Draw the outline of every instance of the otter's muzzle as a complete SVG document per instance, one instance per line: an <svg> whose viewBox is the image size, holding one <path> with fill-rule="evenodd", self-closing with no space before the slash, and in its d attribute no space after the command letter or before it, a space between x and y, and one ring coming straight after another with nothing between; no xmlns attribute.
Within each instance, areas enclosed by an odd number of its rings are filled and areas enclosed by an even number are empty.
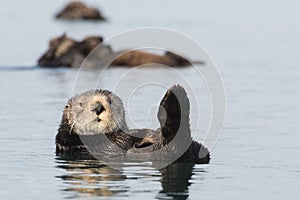
<svg viewBox="0 0 300 200"><path fill-rule="evenodd" d="M102 104L98 102L96 103L94 103L96 104L92 106L92 110L90 111L97 113L95 114L99 115L105 110Z"/></svg>

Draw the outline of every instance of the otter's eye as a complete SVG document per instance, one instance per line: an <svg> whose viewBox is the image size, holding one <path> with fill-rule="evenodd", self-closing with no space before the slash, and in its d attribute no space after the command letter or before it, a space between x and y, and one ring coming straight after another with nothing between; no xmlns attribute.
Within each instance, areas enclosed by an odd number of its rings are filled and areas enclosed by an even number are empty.
<svg viewBox="0 0 300 200"><path fill-rule="evenodd" d="M67 105L64 107L67 109L70 107Z"/></svg>
<svg viewBox="0 0 300 200"><path fill-rule="evenodd" d="M79 102L79 106L82 107L83 105L83 103L81 102Z"/></svg>
<svg viewBox="0 0 300 200"><path fill-rule="evenodd" d="M108 99L108 103L111 104L112 104L112 103L111 99Z"/></svg>

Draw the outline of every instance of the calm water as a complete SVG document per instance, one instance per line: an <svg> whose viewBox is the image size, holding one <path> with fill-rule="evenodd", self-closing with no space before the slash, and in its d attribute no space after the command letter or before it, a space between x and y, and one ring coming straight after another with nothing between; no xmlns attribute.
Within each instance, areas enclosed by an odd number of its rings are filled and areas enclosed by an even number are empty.
<svg viewBox="0 0 300 200"><path fill-rule="evenodd" d="M245 1L231 0L222 2L218 1L156 1L152 4L138 1L125 2L103 1L89 1L101 7L105 15L110 19L108 23L77 23L56 22L51 17L62 5L61 1L9 1L0 6L0 45L0 89L1 93L0 104L0 143L0 195L1 199L86 199L90 198L103 199L187 199L254 199L299 199L300 195L300 137L299 133L300 99L299 39L300 29L299 1ZM74 83L77 71L70 69L42 69L35 66L35 61L46 48L49 38L65 32L76 38L81 38L88 34L100 34L107 37L128 29L143 26L155 26L178 30L193 38L204 46L218 66L222 75L226 89L227 99L227 112L226 123L221 137L212 152L212 159L210 165L173 165L161 170L156 170L148 163L124 163L122 170L115 170L104 166L98 162L68 161L57 158L54 153L54 140L65 102L73 95ZM143 111L163 96L164 90L156 89L150 99L148 94L138 93L137 97L143 102L133 109L133 115L140 126L149 125L149 115ZM198 91L201 95L200 110L202 114L203 124L200 128L205 130L209 112L206 92L200 84ZM78 89L83 90L87 89L97 81L98 75L94 70L81 73L83 79ZM111 69L112 78L118 78L118 74L124 72L124 69ZM102 86L109 87L109 81ZM189 69L181 72L189 74ZM202 141L201 136L195 139Z"/></svg>

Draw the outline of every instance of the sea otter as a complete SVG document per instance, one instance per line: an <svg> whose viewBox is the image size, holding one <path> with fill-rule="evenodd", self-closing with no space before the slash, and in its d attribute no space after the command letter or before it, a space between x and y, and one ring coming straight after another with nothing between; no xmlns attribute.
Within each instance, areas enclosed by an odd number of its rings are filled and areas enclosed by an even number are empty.
<svg viewBox="0 0 300 200"><path fill-rule="evenodd" d="M112 66L131 67L149 64L153 64L150 66L154 66L158 64L173 67L184 67L189 66L192 64L204 64L204 61L192 61L183 57L183 56L173 53L169 51L165 51L163 55L161 55L140 50L126 49L118 51L114 51L110 45L102 43L104 39L100 36L89 36L80 41L70 38L65 33L50 40L48 49L38 60L38 65L45 67L80 67L84 60L85 60L83 67L94 68L98 68L102 66Z"/></svg>
<svg viewBox="0 0 300 200"><path fill-rule="evenodd" d="M73 1L71 2L70 2L60 11L55 15L55 18L59 19L70 20L94 20L105 21L106 19L107 18L103 17L99 10L96 8L86 6L86 5L79 1Z"/></svg>
<svg viewBox="0 0 300 200"><path fill-rule="evenodd" d="M142 157L145 161L158 160L165 160L169 156L177 156L175 162L187 162L199 164L209 163L210 157L208 150L201 144L192 140L189 119L189 100L183 87L179 85L173 85L166 93L160 103L160 107L157 115L160 123L161 127L156 130L148 129L128 129L125 119L125 114L122 102L120 98L111 92L106 90L91 90L71 98L65 107L61 123L56 138L56 151L58 155L89 155L93 157L90 153L96 148L97 153L107 156L111 156L122 155L130 157L145 153L154 152L163 148L163 153L158 154L154 154L146 158Z"/></svg>

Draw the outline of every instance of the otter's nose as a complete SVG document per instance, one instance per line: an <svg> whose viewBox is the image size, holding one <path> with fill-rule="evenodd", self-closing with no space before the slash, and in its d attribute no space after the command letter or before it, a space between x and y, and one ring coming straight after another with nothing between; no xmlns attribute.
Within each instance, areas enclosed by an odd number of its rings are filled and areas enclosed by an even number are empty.
<svg viewBox="0 0 300 200"><path fill-rule="evenodd" d="M99 115L105 110L103 106L98 102L94 105L93 105L92 110L94 113L95 111L97 115Z"/></svg>

